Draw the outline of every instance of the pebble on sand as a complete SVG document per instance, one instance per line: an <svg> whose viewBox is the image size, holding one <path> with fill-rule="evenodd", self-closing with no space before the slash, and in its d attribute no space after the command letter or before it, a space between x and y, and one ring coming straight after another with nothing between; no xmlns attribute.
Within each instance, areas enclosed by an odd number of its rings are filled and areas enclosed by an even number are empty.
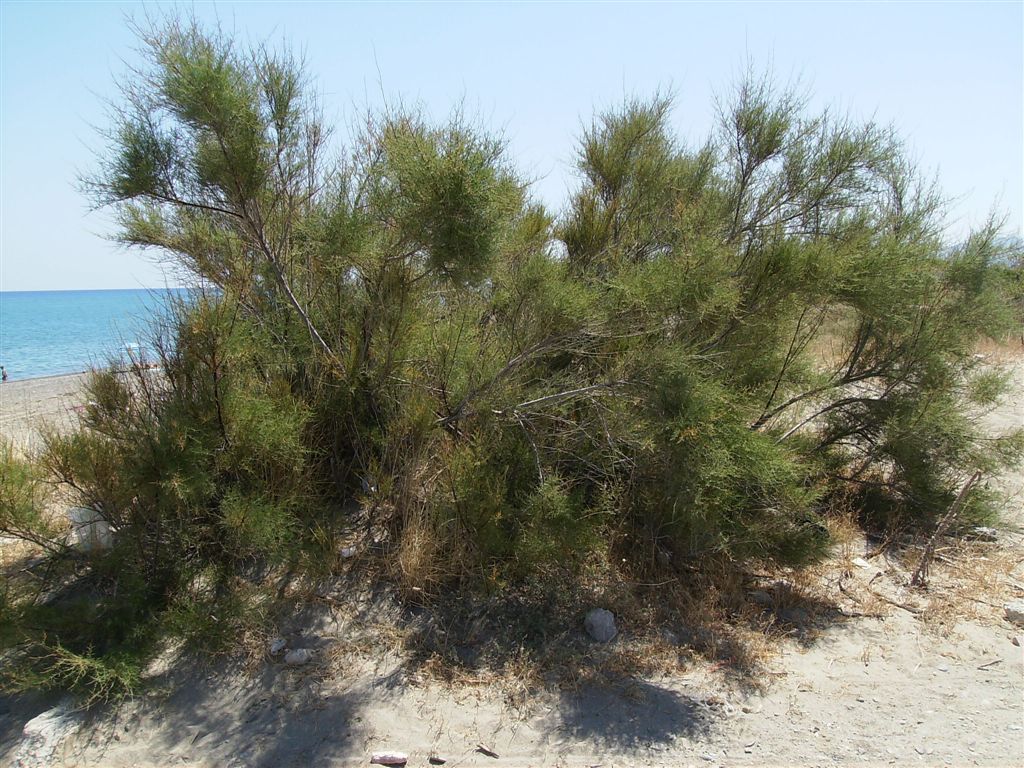
<svg viewBox="0 0 1024 768"><path fill-rule="evenodd" d="M306 648L299 648L288 651L285 657L285 664L292 666L298 666L303 665L311 661L313 655L311 650Z"/></svg>
<svg viewBox="0 0 1024 768"><path fill-rule="evenodd" d="M402 766L406 764L408 760L408 755L400 752L377 752L372 754L370 762L374 764L390 766Z"/></svg>
<svg viewBox="0 0 1024 768"><path fill-rule="evenodd" d="M1019 626L1024 626L1024 600L1010 601L1004 605L1005 614L1008 621Z"/></svg>

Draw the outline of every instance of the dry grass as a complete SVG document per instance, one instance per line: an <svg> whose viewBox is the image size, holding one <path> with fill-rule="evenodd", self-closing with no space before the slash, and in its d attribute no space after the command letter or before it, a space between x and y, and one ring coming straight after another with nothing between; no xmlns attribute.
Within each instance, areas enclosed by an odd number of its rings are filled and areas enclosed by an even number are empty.
<svg viewBox="0 0 1024 768"><path fill-rule="evenodd" d="M967 620L994 626L1001 624L1003 603L1015 595L1014 576L1024 563L1019 543L1003 541L993 543L944 537L936 548L926 588L910 587L911 576L925 551L924 541L905 542L872 557L862 535L853 532L852 539L839 547L835 556L822 564L799 574L796 580L826 601L832 601L849 615L883 618L896 610L903 610L913 614L924 628L945 632L948 627Z"/></svg>
<svg viewBox="0 0 1024 768"><path fill-rule="evenodd" d="M404 635L404 649L414 678L458 686L483 685L502 689L511 700L521 699L525 691L547 686L575 689L590 685L619 686L629 680L674 675L691 666L699 666L731 683L750 690L764 686L768 664L779 654L782 638L793 637L810 643L819 627L839 616L812 580L790 573L753 574L739 570L726 562L706 561L691 572L665 575L658 581L631 580L608 565L589 572L578 590L561 590L558 604L543 605L539 597L527 595L520 601L487 603L484 611L446 612L444 605L432 605L429 630L413 630ZM582 625L586 609L599 606L614 612L620 635L613 643L600 646L585 636ZM751 593L766 585L774 591L771 606L751 601ZM534 636L523 635L526 627L533 627ZM563 577L554 583L569 583Z"/></svg>
<svg viewBox="0 0 1024 768"><path fill-rule="evenodd" d="M1020 338L1009 337L1003 340L984 339L977 344L976 353L985 356L987 362L999 364L1014 362L1024 359L1024 339Z"/></svg>
<svg viewBox="0 0 1024 768"><path fill-rule="evenodd" d="M440 550L440 541L437 532L433 528L425 510L420 509L406 516L396 554L391 562L395 582L401 586L406 593L423 593L429 596L437 594L439 586L447 575ZM406 594L410 597L419 596Z"/></svg>
<svg viewBox="0 0 1024 768"><path fill-rule="evenodd" d="M36 545L19 538L3 536L0 539L0 572L9 577L14 577L16 571L24 567L26 563L43 554L43 550Z"/></svg>
<svg viewBox="0 0 1024 768"><path fill-rule="evenodd" d="M835 545L832 556L819 565L798 571L762 566L759 571L709 559L678 571L666 567L653 573L625 573L613 557L595 558L586 572L571 579L554 571L535 580L540 584L556 585L554 591L518 592L504 585L492 595L470 596L458 602L420 591L413 596L412 607L398 608L399 615L394 622L352 618L359 626L332 650L334 668L341 669L354 658L370 659L392 654L412 682L431 682L462 688L479 686L500 690L516 706L526 700L528 691L551 685L577 689L586 685L620 685L629 680L672 675L695 665L743 688L761 688L769 677L764 673L789 641L808 646L822 631L851 617L884 617L904 604L928 625L986 612L992 621L998 612L994 607L1004 595L1003 577L1020 563L999 545L960 544L952 548L939 546L932 584L926 593L905 586L920 549L909 545L865 561L868 547L852 506L836 504L827 522ZM615 614L620 634L613 644L599 645L588 640L581 627L584 614L591 607L608 607ZM400 545L398 557L380 559L377 578L399 568L406 579L431 571L415 556L418 538L414 528ZM400 590L393 596L396 606L411 606L407 596ZM372 578L363 562L363 578Z"/></svg>
<svg viewBox="0 0 1024 768"><path fill-rule="evenodd" d="M965 619L993 626L1001 625L1003 617L1003 603L1017 596L1011 584L1014 574L1024 562L1024 556L1019 547L1001 546L995 543L951 541L937 550L928 587L926 606L922 619L927 623L948 625Z"/></svg>

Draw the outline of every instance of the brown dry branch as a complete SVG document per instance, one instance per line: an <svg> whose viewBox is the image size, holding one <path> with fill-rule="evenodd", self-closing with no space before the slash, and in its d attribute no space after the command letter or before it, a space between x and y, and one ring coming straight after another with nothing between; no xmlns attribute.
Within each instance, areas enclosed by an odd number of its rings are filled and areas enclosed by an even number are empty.
<svg viewBox="0 0 1024 768"><path fill-rule="evenodd" d="M934 556L936 546L939 540L949 529L961 510L971 489L981 477L981 470L974 473L961 490L948 511L940 521L929 541L915 570L910 582L912 587L926 587L929 565Z"/></svg>

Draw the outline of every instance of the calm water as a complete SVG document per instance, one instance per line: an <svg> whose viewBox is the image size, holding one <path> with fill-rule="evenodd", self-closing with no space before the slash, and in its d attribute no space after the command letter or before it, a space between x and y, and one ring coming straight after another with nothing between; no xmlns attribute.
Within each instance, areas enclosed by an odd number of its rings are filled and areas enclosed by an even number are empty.
<svg viewBox="0 0 1024 768"><path fill-rule="evenodd" d="M6 369L11 380L83 371L93 366L105 366L111 354L123 353L126 344L145 344L147 318L162 311L169 292L131 289L117 290L15 292L0 292L0 362ZM183 289L173 289L172 294L183 295Z"/></svg>

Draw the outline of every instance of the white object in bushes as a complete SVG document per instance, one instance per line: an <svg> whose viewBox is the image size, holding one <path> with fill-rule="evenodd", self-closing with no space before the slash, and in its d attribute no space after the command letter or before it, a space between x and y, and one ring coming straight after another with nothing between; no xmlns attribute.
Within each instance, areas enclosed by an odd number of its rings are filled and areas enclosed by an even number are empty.
<svg viewBox="0 0 1024 768"><path fill-rule="evenodd" d="M83 552L93 552L109 549L113 544L113 532L109 523L99 512L91 508L73 507L68 510L68 517L72 527L71 536L71 546Z"/></svg>

